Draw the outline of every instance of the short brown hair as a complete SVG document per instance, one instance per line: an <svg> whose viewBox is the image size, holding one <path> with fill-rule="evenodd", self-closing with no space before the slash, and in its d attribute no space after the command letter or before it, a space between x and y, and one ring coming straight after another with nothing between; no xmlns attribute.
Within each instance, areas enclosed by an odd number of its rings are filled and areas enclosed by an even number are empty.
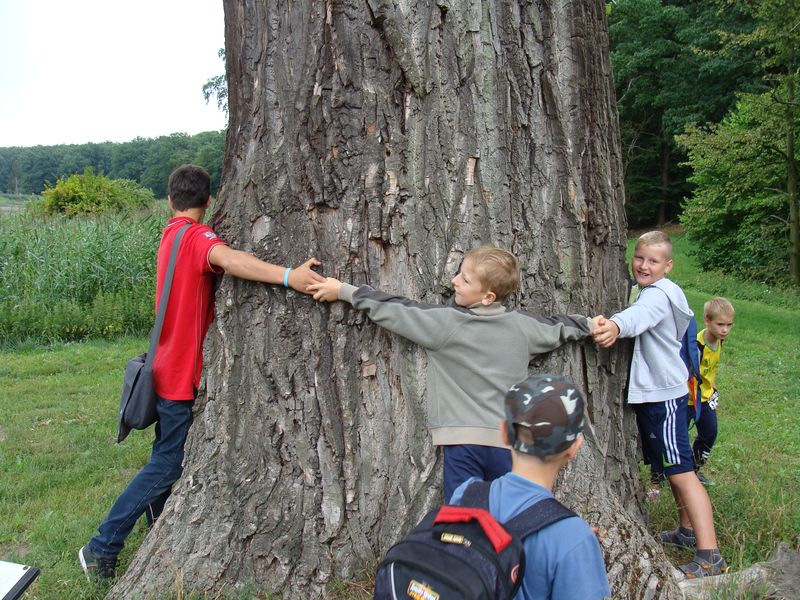
<svg viewBox="0 0 800 600"><path fill-rule="evenodd" d="M210 177L207 171L202 167L187 164L176 168L171 174L168 181L168 193L173 207L180 212L193 208L200 208L206 205L210 196Z"/></svg>
<svg viewBox="0 0 800 600"><path fill-rule="evenodd" d="M519 287L519 272L518 261L512 253L494 246L485 245L474 248L466 253L464 260L470 260L477 276L482 284L482 291L493 291L498 302L502 302Z"/></svg>
<svg viewBox="0 0 800 600"><path fill-rule="evenodd" d="M643 234L637 239L636 247L643 246L661 245L663 244L666 248L665 256L666 260L672 260L672 244L668 234L662 231L655 230L654 231L650 231Z"/></svg>
<svg viewBox="0 0 800 600"><path fill-rule="evenodd" d="M731 317L735 316L735 310L731 303L724 297L717 296L707 301L704 305L703 313L705 319L712 319L721 315L730 315Z"/></svg>

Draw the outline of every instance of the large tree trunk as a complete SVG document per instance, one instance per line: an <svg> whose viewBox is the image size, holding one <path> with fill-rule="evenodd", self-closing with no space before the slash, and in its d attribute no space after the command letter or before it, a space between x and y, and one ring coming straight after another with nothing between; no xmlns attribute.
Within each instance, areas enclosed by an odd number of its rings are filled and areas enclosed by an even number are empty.
<svg viewBox="0 0 800 600"><path fill-rule="evenodd" d="M274 263L297 264L309 255L319 256L328 275L433 302L447 302L450 280L466 249L480 242L506 246L521 258L524 285L511 304L546 313L580 312L588 315L620 308L627 294L624 261L625 232L620 148L602 0L515 2L381 1L377 0L265 2L225 1L230 120L225 170L214 224L225 239ZM206 341L206 380L188 442L184 474L164 512L110 597L152 593L177 585L202 591L251 585L287 597L321 597L330 581L364 577L386 549L441 498L441 463L426 430L424 354L407 342L375 327L347 305L320 305L292 291L224 278L217 294L216 320ZM632 414L623 408L624 349L600 353L589 343L571 345L540 360L532 368L567 373L587 389L594 431L580 456L561 479L557 495L603 532L602 543L614 592L621 597L671 597L675 592L663 553L646 531L636 459L638 452Z"/></svg>

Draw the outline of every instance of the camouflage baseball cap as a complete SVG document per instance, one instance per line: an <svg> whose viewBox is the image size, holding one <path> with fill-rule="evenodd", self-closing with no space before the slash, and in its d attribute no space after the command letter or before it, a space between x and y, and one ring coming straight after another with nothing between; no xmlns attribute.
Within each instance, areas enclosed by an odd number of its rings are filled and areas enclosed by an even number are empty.
<svg viewBox="0 0 800 600"><path fill-rule="evenodd" d="M540 374L532 376L510 388L505 397L505 410L507 426L512 446L516 450L542 458L565 451L584 430L584 398L574 383L561 375Z"/></svg>

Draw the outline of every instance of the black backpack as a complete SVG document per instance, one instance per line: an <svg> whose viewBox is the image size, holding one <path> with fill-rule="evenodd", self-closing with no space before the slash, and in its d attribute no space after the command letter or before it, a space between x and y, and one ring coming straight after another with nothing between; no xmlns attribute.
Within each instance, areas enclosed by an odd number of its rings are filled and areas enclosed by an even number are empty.
<svg viewBox="0 0 800 600"><path fill-rule="evenodd" d="M522 542L525 537L546 527L551 524L575 514L553 498L540 501L503 524L499 523L488 511L490 482L476 482L467 488L458 506L445 505L428 513L416 527L402 540L389 549L376 574L374 600L411 598L417 600L493 600L513 598L523 581L525 565L525 555Z"/></svg>

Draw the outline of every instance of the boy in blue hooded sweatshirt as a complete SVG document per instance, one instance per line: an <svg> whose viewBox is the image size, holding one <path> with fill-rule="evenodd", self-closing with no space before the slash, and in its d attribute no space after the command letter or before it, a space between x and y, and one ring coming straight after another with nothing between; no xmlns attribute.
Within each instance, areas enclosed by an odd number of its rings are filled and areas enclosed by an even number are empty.
<svg viewBox="0 0 800 600"><path fill-rule="evenodd" d="M635 337L628 389L628 402L635 409L642 445L646 455L662 458L665 474L669 480L679 513L680 523L676 530L661 532L660 537L662 543L696 549L693 561L678 568L690 579L721 574L727 571L727 565L718 548L710 498L695 472L686 419L688 398L687 389L688 370L680 356L681 340L693 315L683 292L679 286L665 277L673 267L671 241L664 232L654 231L642 235L637 241L632 262L632 271L640 290L635 302L626 309L601 322L593 332L594 341L603 348L611 347L619 337Z"/></svg>

